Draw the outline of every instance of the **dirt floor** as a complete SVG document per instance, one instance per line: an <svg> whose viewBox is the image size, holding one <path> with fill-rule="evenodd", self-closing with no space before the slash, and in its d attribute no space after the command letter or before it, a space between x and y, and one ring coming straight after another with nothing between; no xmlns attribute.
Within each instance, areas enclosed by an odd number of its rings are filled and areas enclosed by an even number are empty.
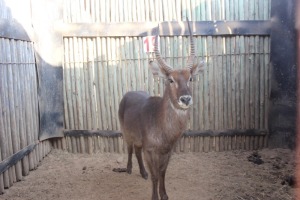
<svg viewBox="0 0 300 200"><path fill-rule="evenodd" d="M288 184L293 184L293 176L295 164L293 151L284 149L266 149L258 152L248 151L242 151L176 154L174 153L168 168L166 178L166 187L170 200L264 200L288 200L293 199L294 188ZM113 167L126 167L126 154L97 154L91 155L73 154L57 150L53 150L42 162L37 170L31 172L29 176L25 177L23 181L15 183L13 187L6 191L4 195L0 195L0 199L11 200L108 200L149 200L151 195L151 181L142 179L139 172L135 157L133 164L133 173L131 174L112 172Z"/></svg>

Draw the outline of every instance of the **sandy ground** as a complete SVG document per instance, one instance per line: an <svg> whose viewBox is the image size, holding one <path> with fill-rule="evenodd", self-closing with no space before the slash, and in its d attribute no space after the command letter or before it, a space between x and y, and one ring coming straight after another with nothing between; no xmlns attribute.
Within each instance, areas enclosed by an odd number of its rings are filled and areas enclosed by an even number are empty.
<svg viewBox="0 0 300 200"><path fill-rule="evenodd" d="M284 149L266 149L258 152L259 155L264 163L259 165L248 161L248 156L252 155L254 151L242 151L176 154L175 152L171 158L166 177L166 187L170 200L269 200L286 200L293 199L294 189L285 182L286 177L293 175L295 164L293 151ZM29 176L25 177L23 181L15 183L13 187L6 191L4 195L0 195L0 199L11 200L108 200L149 200L151 195L151 181L142 179L140 175L135 157L133 161L133 173L129 175L125 173L116 173L111 170L116 167L125 167L127 155L123 154L95 154L91 155L73 154L57 150L53 150L41 163L37 170L31 172Z"/></svg>

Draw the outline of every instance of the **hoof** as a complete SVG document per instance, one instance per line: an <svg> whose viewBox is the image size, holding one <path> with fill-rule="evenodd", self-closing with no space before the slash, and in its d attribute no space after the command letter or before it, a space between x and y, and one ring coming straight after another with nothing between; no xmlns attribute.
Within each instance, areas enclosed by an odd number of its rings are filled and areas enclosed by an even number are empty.
<svg viewBox="0 0 300 200"><path fill-rule="evenodd" d="M146 180L148 179L148 174L145 170L145 172L141 172L141 176Z"/></svg>
<svg viewBox="0 0 300 200"><path fill-rule="evenodd" d="M127 167L127 173L130 174L132 173L132 169L128 169Z"/></svg>
<svg viewBox="0 0 300 200"><path fill-rule="evenodd" d="M165 193L161 198L161 200L168 200L168 197Z"/></svg>

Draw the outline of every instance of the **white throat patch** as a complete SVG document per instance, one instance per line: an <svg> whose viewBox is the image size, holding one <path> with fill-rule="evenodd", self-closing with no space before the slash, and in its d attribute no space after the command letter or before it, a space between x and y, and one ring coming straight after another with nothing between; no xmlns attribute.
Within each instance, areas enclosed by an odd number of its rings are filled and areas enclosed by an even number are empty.
<svg viewBox="0 0 300 200"><path fill-rule="evenodd" d="M171 106L171 108L178 114L176 115L180 115L178 116L186 115L188 111L186 108L185 110L181 109L175 108L172 102L169 100L169 102Z"/></svg>

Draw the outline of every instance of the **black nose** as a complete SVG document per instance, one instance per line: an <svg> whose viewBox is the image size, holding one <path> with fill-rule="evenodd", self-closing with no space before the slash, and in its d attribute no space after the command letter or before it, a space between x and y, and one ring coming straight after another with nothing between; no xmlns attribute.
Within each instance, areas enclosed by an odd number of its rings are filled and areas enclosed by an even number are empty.
<svg viewBox="0 0 300 200"><path fill-rule="evenodd" d="M191 100L191 96L185 95L187 96L182 96L180 97L180 101L186 105L190 105L189 104Z"/></svg>

